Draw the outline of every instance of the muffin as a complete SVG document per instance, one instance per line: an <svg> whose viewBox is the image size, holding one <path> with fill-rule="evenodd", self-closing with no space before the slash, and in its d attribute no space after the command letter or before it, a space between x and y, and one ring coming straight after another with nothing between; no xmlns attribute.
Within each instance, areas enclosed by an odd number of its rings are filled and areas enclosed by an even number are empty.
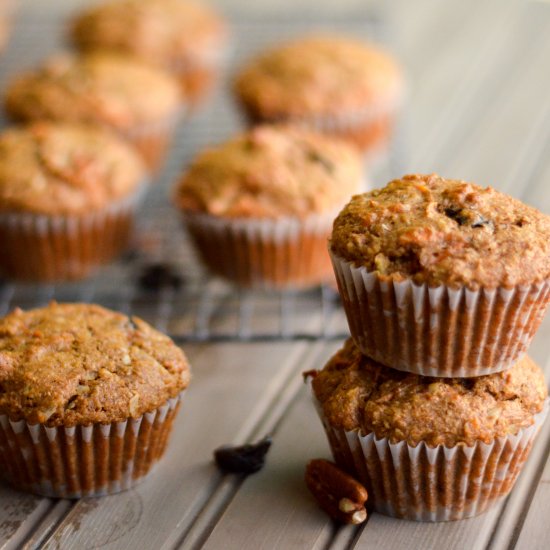
<svg viewBox="0 0 550 550"><path fill-rule="evenodd" d="M140 481L163 454L179 404L181 393L189 384L190 372L185 355L171 340L141 320L89 304L51 304L46 307L25 312L17 309L0 320L0 458L4 477L16 488L51 497L74 498L109 494L130 488Z"/></svg>
<svg viewBox="0 0 550 550"><path fill-rule="evenodd" d="M362 166L358 153L346 143L303 129L280 126L260 126L238 136L225 143L202 152L193 162L176 187L174 201L183 214L183 220L203 261L212 272L245 287L268 287L274 288L314 286L333 277L326 246L333 217L340 207L361 184Z"/></svg>
<svg viewBox="0 0 550 550"><path fill-rule="evenodd" d="M57 281L83 278L123 251L130 237L133 218L143 193L146 174L141 158L128 144L107 131L88 126L39 122L29 126L9 129L0 134L0 272L13 279L40 281Z"/></svg>
<svg viewBox="0 0 550 550"><path fill-rule="evenodd" d="M132 55L170 71L180 82L185 95L192 103L196 103L211 86L224 56L226 37L225 23L215 11L203 4L180 0L115 0L88 8L75 18L71 28L72 39L77 48L85 52L101 49Z"/></svg>
<svg viewBox="0 0 550 550"><path fill-rule="evenodd" d="M252 123L282 121L312 128L349 139L370 157L375 156L386 148L397 110L402 100L404 86L401 70L392 57L377 47L350 38L335 36L307 36L268 50L251 61L240 71L235 80L234 89L237 98Z"/></svg>
<svg viewBox="0 0 550 550"><path fill-rule="evenodd" d="M363 353L390 367L429 376L477 376L505 370L517 361L526 350L542 319L550 298L550 218L535 209L489 187L485 188L463 181L446 179L436 175L409 175L391 182L384 188L353 197L336 218L329 248L352 336Z"/></svg>
<svg viewBox="0 0 550 550"><path fill-rule="evenodd" d="M155 169L159 167L166 152L170 137L180 114L180 95L177 83L170 75L129 58L106 53L95 53L83 56L59 55L51 58L38 68L17 77L8 85L5 98L6 111L13 120L26 122L44 120L62 122L95 124L112 129L130 141L142 155L150 168Z"/></svg>
<svg viewBox="0 0 550 550"><path fill-rule="evenodd" d="M310 373L315 402L324 425L334 457L338 465L364 483L376 511L390 516L423 521L441 521L462 519L481 513L507 495L512 488L547 412L547 391L542 370L526 355L507 371L473 379L425 377L388 368L363 355L350 338L321 371Z"/></svg>

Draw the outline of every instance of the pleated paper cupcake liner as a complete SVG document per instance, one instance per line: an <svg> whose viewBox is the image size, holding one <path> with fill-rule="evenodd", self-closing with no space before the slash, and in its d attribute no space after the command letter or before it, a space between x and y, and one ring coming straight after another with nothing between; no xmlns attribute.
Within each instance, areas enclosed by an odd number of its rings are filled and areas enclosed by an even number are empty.
<svg viewBox="0 0 550 550"><path fill-rule="evenodd" d="M123 251L127 245L130 237L135 213L142 199L146 185L142 184L134 193L113 203L104 209L87 213L80 216L52 216L18 212L0 213L0 270L11 279L31 281L49 281L78 280L90 275L95 269L111 260Z"/></svg>
<svg viewBox="0 0 550 550"><path fill-rule="evenodd" d="M205 265L213 273L231 281L240 286L250 288L302 288L315 286L334 278L326 248L335 213L311 215L303 219L293 218L283 218L271 220L249 219L224 219L201 213L185 212L183 216L184 222Z"/></svg>
<svg viewBox="0 0 550 550"><path fill-rule="evenodd" d="M141 481L164 453L174 420L178 410L182 394L162 406L135 419L109 424L92 424L88 426L62 427L50 427L40 424L31 425L22 420L13 422L5 415L0 415L0 464L5 479L15 488L41 495L58 498L96 497L115 493L131 488Z"/></svg>
<svg viewBox="0 0 550 550"><path fill-rule="evenodd" d="M366 161L370 164L386 155L393 129L395 125L397 113L402 100L399 98L362 109L334 115L315 115L295 117L282 117L274 119L265 116L241 101L241 105L244 110L251 125L263 123L287 123L342 138L352 143L363 152Z"/></svg>
<svg viewBox="0 0 550 550"><path fill-rule="evenodd" d="M363 267L357 267L329 250L352 337L362 353L389 367L426 376L451 377L474 377L499 372L510 368L525 352L542 320L550 299L550 281L511 288L480 289L476 291L465 288L453 289L446 286L430 287L426 284L418 285L409 280L393 281Z"/></svg>
<svg viewBox="0 0 550 550"><path fill-rule="evenodd" d="M392 443L386 438L378 438L373 434L362 435L355 431L347 431L332 427L324 416L318 401L313 398L326 432L335 461L338 465L361 481L368 490L370 503L376 511L385 515L411 520L435 522L465 519L482 513L509 494L528 456L535 438L547 415L548 401L544 405L543 410L534 416L534 423L515 434L497 438L490 444L479 442L471 447L460 445L449 448L443 446L429 447L423 442L414 447L404 442Z"/></svg>
<svg viewBox="0 0 550 550"><path fill-rule="evenodd" d="M184 117L186 110L186 106L182 105L179 109L164 119L154 123L144 124L120 132L122 136L136 149L141 156L152 173L158 172L162 166L166 157L173 136L180 121ZM155 178L150 181L154 182Z"/></svg>

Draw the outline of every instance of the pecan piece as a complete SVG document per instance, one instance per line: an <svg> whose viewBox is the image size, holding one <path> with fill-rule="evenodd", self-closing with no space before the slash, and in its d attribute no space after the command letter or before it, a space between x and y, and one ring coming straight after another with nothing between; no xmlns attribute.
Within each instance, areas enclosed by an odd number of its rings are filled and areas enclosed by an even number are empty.
<svg viewBox="0 0 550 550"><path fill-rule="evenodd" d="M365 521L367 517L367 512L365 508L365 503L368 497L368 493L364 486L331 462L323 459L314 459L309 462L306 468L305 481L308 488L324 511L335 520L348 524L359 524Z"/></svg>

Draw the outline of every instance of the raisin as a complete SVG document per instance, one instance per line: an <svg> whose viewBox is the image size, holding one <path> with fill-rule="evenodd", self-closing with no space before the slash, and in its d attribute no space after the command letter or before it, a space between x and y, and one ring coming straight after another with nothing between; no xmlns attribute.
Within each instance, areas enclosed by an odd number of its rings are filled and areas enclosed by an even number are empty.
<svg viewBox="0 0 550 550"><path fill-rule="evenodd" d="M264 465L266 455L272 443L271 436L267 436L255 444L247 444L240 446L224 446L220 447L214 451L214 457L217 464L220 469L226 472L251 474L259 471Z"/></svg>
<svg viewBox="0 0 550 550"><path fill-rule="evenodd" d="M452 208L450 207L445 209L445 215L450 218L457 222L460 226L464 225L468 222L468 218L462 213L462 209Z"/></svg>
<svg viewBox="0 0 550 550"><path fill-rule="evenodd" d="M471 390L470 391L474 388L476 380L475 378L463 378L459 379L460 384L467 390Z"/></svg>
<svg viewBox="0 0 550 550"><path fill-rule="evenodd" d="M176 290L180 288L183 283L183 279L181 276L172 265L163 263L157 263L145 266L139 276L138 282L142 289L152 291L158 291L164 288L172 288Z"/></svg>
<svg viewBox="0 0 550 550"><path fill-rule="evenodd" d="M330 173L334 173L334 164L329 160L325 157L321 155L317 152L313 150L307 150L307 156L310 161L315 162L321 164L326 171Z"/></svg>

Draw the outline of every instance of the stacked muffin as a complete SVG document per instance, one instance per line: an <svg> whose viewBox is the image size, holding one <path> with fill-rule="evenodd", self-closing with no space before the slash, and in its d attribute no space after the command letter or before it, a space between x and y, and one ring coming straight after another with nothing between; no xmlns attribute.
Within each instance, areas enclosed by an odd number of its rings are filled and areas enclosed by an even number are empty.
<svg viewBox="0 0 550 550"><path fill-rule="evenodd" d="M352 337L313 379L313 390L336 462L366 483L377 511L402 518L433 521L459 519L478 514L510 491L547 411L547 390L541 370L524 354L541 321L550 299L550 219L535 209L490 188L435 176L412 175L390 182L385 188L353 197L334 222L330 252Z"/></svg>

